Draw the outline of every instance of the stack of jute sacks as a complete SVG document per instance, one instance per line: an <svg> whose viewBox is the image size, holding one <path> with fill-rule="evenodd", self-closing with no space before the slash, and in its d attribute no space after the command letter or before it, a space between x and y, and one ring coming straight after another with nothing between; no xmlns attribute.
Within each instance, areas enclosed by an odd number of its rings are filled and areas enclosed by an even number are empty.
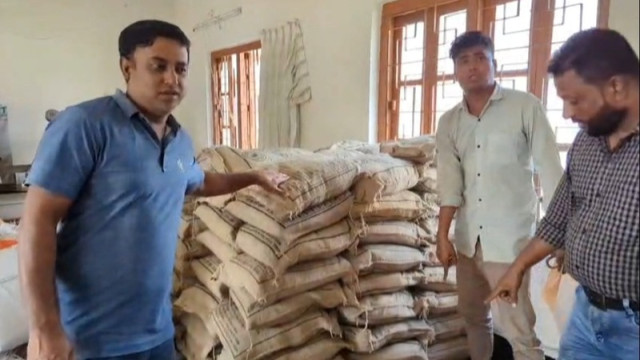
<svg viewBox="0 0 640 360"><path fill-rule="evenodd" d="M188 199L185 206L176 262L174 299L179 349L187 359L299 359L312 360L351 359L427 359L455 359L467 354L456 315L455 272L444 282L444 271L435 258L435 232L437 225L437 197L435 193L434 143L429 136L399 143L369 144L345 142L314 152L297 149L243 152L227 147L209 148L200 154L198 161L206 171L237 172L258 168L268 168L286 173L292 178L283 184L284 196L269 194L252 186L228 197Z"/></svg>

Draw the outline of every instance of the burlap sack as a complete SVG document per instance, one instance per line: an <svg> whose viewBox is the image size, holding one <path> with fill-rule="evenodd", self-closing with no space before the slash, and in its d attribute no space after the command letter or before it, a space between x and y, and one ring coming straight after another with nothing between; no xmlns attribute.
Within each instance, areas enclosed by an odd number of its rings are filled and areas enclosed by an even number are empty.
<svg viewBox="0 0 640 360"><path fill-rule="evenodd" d="M180 321L185 328L185 332L183 336L184 345L181 350L187 359L200 360L206 358L208 354L212 352L213 348L220 342L218 337L213 333L209 332L202 321L196 314L185 313L180 316Z"/></svg>
<svg viewBox="0 0 640 360"><path fill-rule="evenodd" d="M203 245L212 253L219 259L223 262L228 262L239 253L233 245L228 242L222 240L211 231L207 229L207 231L201 233L197 236L195 240Z"/></svg>
<svg viewBox="0 0 640 360"><path fill-rule="evenodd" d="M195 217L191 215L187 216L182 214L180 224L179 231L178 235L179 239L186 239L191 238L206 230L206 227L204 223Z"/></svg>
<svg viewBox="0 0 640 360"><path fill-rule="evenodd" d="M174 266L174 270L181 278L193 276L192 270L189 265L190 261L210 255L210 251L204 246L191 238L188 238L177 242L176 253Z"/></svg>
<svg viewBox="0 0 640 360"><path fill-rule="evenodd" d="M197 279L208 291L212 295L219 300L220 300L226 297L226 288L222 277L224 273L222 270L222 262L214 255L212 255L207 257L191 261L191 267Z"/></svg>
<svg viewBox="0 0 640 360"><path fill-rule="evenodd" d="M434 329L422 320L409 320L406 321L365 329L347 326L343 328L345 341L349 344L350 350L357 353L369 353L380 349L388 344L414 339L418 339L429 342L433 340L434 336Z"/></svg>
<svg viewBox="0 0 640 360"><path fill-rule="evenodd" d="M354 353L349 353L345 355L348 360L431 360L427 355L426 346L419 341L411 340L385 346L379 350L368 354Z"/></svg>
<svg viewBox="0 0 640 360"><path fill-rule="evenodd" d="M201 151L197 156L196 161L204 171L219 173L227 173L228 171L224 161L223 157L217 152L215 147L211 148L206 148Z"/></svg>
<svg viewBox="0 0 640 360"><path fill-rule="evenodd" d="M272 280L276 277L272 270L246 254L240 254L225 265L225 271L233 276L233 283L232 288L244 287L251 296L264 306L274 303L279 300L296 295L332 282L342 278L354 278L355 275L351 266L348 261L341 257L335 257L323 260L301 263L292 267L276 281Z"/></svg>
<svg viewBox="0 0 640 360"><path fill-rule="evenodd" d="M338 309L341 323L354 326L363 327L367 327L383 325L406 320L415 319L417 315L414 309L414 298L408 291L401 291L394 293L368 296L361 299L359 306L339 307Z"/></svg>
<svg viewBox="0 0 640 360"><path fill-rule="evenodd" d="M209 197L201 197L197 199L197 203L200 204L206 204L214 208L222 208L229 202L233 200L234 196L233 194L224 194L226 195L221 195Z"/></svg>
<svg viewBox="0 0 640 360"><path fill-rule="evenodd" d="M456 280L456 271L455 267L449 268L448 278L444 280L444 267L427 267L421 270L424 275L416 286L418 288L422 290L434 291L440 293L457 291Z"/></svg>
<svg viewBox="0 0 640 360"><path fill-rule="evenodd" d="M348 221L344 220L335 224L307 235L291 243L275 237L252 225L246 224L240 228L236 238L236 244L243 252L257 260L272 270L276 278L280 277L288 268L298 263L313 260L320 260L336 256L353 245L355 240Z"/></svg>
<svg viewBox="0 0 640 360"><path fill-rule="evenodd" d="M212 323L212 313L219 305L220 301L213 296L202 286L193 286L184 290L178 299L173 304L175 313L180 314L186 313L197 316L201 321L209 334L217 339L217 335Z"/></svg>
<svg viewBox="0 0 640 360"><path fill-rule="evenodd" d="M370 203L379 199L383 196L392 194L415 187L419 180L419 174L415 167L412 163L383 154L377 155L368 155L362 154L354 160L358 167L360 175L353 186L352 190L356 202L361 202Z"/></svg>
<svg viewBox="0 0 640 360"><path fill-rule="evenodd" d="M403 272L384 274L372 274L359 278L358 283L354 285L354 290L359 298L370 295L395 292L403 290L408 287L416 285L424 282L425 275L422 269L417 271Z"/></svg>
<svg viewBox="0 0 640 360"><path fill-rule="evenodd" d="M350 215L354 220L361 219L367 222L394 221L409 221L417 219L424 214L426 208L424 203L417 194L410 191L403 191L398 193L384 196L376 202L370 203L355 203L351 210Z"/></svg>
<svg viewBox="0 0 640 360"><path fill-rule="evenodd" d="M437 194L437 169L434 167L427 167L422 169L422 177L417 183L412 190L424 194L428 193Z"/></svg>
<svg viewBox="0 0 640 360"><path fill-rule="evenodd" d="M415 311L421 318L426 319L432 317L437 317L456 313L458 302L458 294L454 292L438 293L427 291L416 290L413 294L415 299Z"/></svg>
<svg viewBox="0 0 640 360"><path fill-rule="evenodd" d="M421 216L417 221L418 225L424 230L427 235L427 238L431 244L436 244L436 240L438 228L438 217L426 216ZM453 231L455 229L452 224L451 230Z"/></svg>
<svg viewBox="0 0 640 360"><path fill-rule="evenodd" d="M285 222L294 218L309 208L323 203L347 191L351 186L358 172L357 167L352 161L337 159L295 159L290 161L278 163L270 168L288 175L290 179L279 185L285 194L272 194L257 186L250 186L239 191L236 195L237 200L249 204L267 214L278 222Z"/></svg>
<svg viewBox="0 0 640 360"><path fill-rule="evenodd" d="M394 157L409 160L416 163L425 164L431 164L435 161L436 155L436 144L434 135L424 135L418 137L390 142L385 142L380 144L380 151L389 154Z"/></svg>
<svg viewBox="0 0 640 360"><path fill-rule="evenodd" d="M347 347L346 343L337 338L333 338L329 335L324 334L313 339L304 345L294 348L281 351L268 357L269 360L333 360L336 354Z"/></svg>
<svg viewBox="0 0 640 360"><path fill-rule="evenodd" d="M431 237L415 222L395 221L383 222L365 224L358 224L358 245L381 244L393 244L409 246L417 248L427 246L430 242L435 243L435 239Z"/></svg>
<svg viewBox="0 0 640 360"><path fill-rule="evenodd" d="M406 271L419 268L425 264L427 259L425 253L420 249L407 246L386 244L376 244L372 245L366 245L362 246L357 249L357 254L347 254L346 257L360 276L373 273L389 273Z"/></svg>
<svg viewBox="0 0 640 360"><path fill-rule="evenodd" d="M241 150L233 148L226 146L219 146L215 148L216 153L223 159L227 172L235 173L238 172L244 172L252 169L251 165L244 157Z"/></svg>
<svg viewBox="0 0 640 360"><path fill-rule="evenodd" d="M338 142L337 142L328 147L316 150L316 153L319 153L331 155L332 152L337 151L347 151L358 152L368 154L380 154L380 145L356 140L343 140Z"/></svg>
<svg viewBox="0 0 640 360"><path fill-rule="evenodd" d="M257 300L250 295L247 290L241 287L230 290L230 296L245 322L247 328L252 329L277 326L290 322L294 320L309 310L317 308L322 309L333 309L342 305L356 305L357 301L354 296L347 296L339 282L334 282L279 301L271 305L265 306L258 304Z"/></svg>
<svg viewBox="0 0 640 360"><path fill-rule="evenodd" d="M464 319L458 314L455 314L431 319L426 322L434 328L435 336L432 343L434 344L444 342L448 340L457 338L466 335Z"/></svg>
<svg viewBox="0 0 640 360"><path fill-rule="evenodd" d="M274 149L255 149L242 151L241 154L245 160L249 163L252 168L263 166L268 164L272 164L295 159L306 159L314 157L318 155L309 150L298 148L276 148Z"/></svg>
<svg viewBox="0 0 640 360"><path fill-rule="evenodd" d="M469 351L466 337L461 337L454 339L440 343L429 346L427 350L429 360L465 360L469 359Z"/></svg>
<svg viewBox="0 0 640 360"><path fill-rule="evenodd" d="M246 330L244 322L238 310L232 302L228 302L221 305L214 313L214 323L219 334L224 348L228 350L234 360L252 359L257 360L265 359L274 354L285 349L301 346L315 337L326 333L339 336L342 332L335 317L320 310L312 310L298 317L292 322L281 326L256 330Z"/></svg>
<svg viewBox="0 0 640 360"><path fill-rule="evenodd" d="M286 221L278 221L260 209L260 207L250 202L234 201L225 206L225 211L235 217L262 230L286 244L290 244L299 238L310 233L321 229L330 224L333 224L347 217L353 204L353 196L349 193L344 193L330 200L329 200L318 206L312 207L296 217Z"/></svg>
<svg viewBox="0 0 640 360"><path fill-rule="evenodd" d="M221 240L231 244L237 250L235 246L235 237L238 230L242 224L242 221L226 211L222 209L211 207L206 204L200 204L193 213L206 225L206 227L211 231Z"/></svg>

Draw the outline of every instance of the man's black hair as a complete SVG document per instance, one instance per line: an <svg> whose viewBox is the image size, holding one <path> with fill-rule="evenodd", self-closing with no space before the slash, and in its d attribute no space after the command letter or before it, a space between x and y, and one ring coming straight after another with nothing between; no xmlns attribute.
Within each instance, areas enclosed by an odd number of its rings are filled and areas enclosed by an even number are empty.
<svg viewBox="0 0 640 360"><path fill-rule="evenodd" d="M586 82L593 85L600 85L615 76L623 76L631 78L637 81L640 77L639 68L640 64L638 56L634 51L628 41L618 32L612 30L595 28L576 33L567 40L553 56L548 67L548 72L555 77L559 76L572 69Z"/></svg>
<svg viewBox="0 0 640 360"><path fill-rule="evenodd" d="M160 20L140 20L126 27L120 34L118 42L120 57L130 59L137 48L152 46L156 39L161 37L170 39L176 41L185 47L189 54L190 45L190 41L183 31L176 25Z"/></svg>
<svg viewBox="0 0 640 360"><path fill-rule="evenodd" d="M463 51L476 46L481 46L490 52L492 59L494 55L494 45L492 39L488 36L479 31L468 31L458 36L453 42L450 49L449 55L451 59L455 61L456 59Z"/></svg>

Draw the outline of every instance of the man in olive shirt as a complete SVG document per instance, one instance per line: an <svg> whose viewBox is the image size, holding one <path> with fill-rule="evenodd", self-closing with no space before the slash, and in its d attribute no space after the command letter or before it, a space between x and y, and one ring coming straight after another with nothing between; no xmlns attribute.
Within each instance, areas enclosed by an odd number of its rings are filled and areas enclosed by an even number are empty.
<svg viewBox="0 0 640 360"><path fill-rule="evenodd" d="M640 357L639 318L640 276L639 272L640 228L640 138L639 134L640 62L630 45L621 35L612 30L592 29L573 35L554 56L548 70L553 75L558 95L564 100L564 116L579 124L584 129L577 137L568 155L566 170L535 238L517 259L495 288L489 300L499 297L513 304L519 301L519 289L526 270L559 248L565 248L565 268L579 283L574 308L560 344L559 358L563 360L636 359Z"/></svg>

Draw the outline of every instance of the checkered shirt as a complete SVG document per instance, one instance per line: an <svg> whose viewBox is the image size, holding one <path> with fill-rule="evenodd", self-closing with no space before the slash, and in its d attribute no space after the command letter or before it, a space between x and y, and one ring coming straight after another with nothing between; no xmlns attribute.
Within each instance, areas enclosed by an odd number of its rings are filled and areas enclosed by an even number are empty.
<svg viewBox="0 0 640 360"><path fill-rule="evenodd" d="M640 149L639 135L637 131L622 142L616 149L610 150L604 137L592 137L583 132L578 135L568 155L566 171L557 188L545 217L538 228L537 236L557 248L565 248L565 268L580 284L608 297L619 299L639 300L640 224L640 171L639 167Z"/></svg>

